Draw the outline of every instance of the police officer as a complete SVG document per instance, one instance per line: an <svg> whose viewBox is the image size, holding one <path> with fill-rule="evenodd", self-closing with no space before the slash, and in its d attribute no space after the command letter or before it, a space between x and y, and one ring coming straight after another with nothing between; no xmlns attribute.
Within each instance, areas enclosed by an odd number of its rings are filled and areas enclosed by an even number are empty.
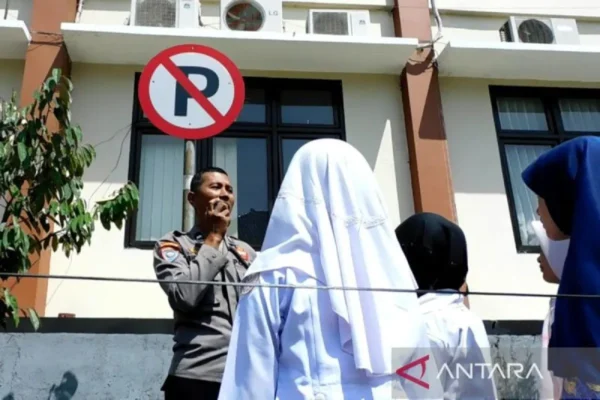
<svg viewBox="0 0 600 400"><path fill-rule="evenodd" d="M218 285L178 284L177 280L186 280L240 282L250 264L256 256L254 250L247 244L227 234L234 202L234 192L227 173L220 168L210 167L195 174L191 182L188 200L195 210L197 225L189 232L172 231L156 242L154 253L154 266L157 278L167 282L160 283L174 312L175 326L173 356L168 376L162 388L165 394L165 400L208 399L217 399L225 363L233 321L241 287Z"/></svg>

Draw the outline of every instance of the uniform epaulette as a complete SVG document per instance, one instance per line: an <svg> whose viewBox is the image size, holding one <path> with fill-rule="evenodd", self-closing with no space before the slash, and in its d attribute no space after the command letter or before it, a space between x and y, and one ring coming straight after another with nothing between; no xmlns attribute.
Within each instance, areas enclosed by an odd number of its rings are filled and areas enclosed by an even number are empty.
<svg viewBox="0 0 600 400"><path fill-rule="evenodd" d="M169 234L175 237L180 237L185 235L188 233L179 230L175 230L166 235L164 236L168 236Z"/></svg>
<svg viewBox="0 0 600 400"><path fill-rule="evenodd" d="M159 239L155 241L155 247L159 247L160 243L165 242L173 242L175 238L183 237L184 233L178 230L174 230L165 234Z"/></svg>

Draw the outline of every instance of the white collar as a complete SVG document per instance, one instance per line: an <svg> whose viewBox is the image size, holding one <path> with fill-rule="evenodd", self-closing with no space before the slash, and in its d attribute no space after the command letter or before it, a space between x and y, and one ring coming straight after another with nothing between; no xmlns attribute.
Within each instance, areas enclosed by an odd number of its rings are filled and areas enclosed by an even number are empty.
<svg viewBox="0 0 600 400"><path fill-rule="evenodd" d="M433 293L427 293L419 298L420 308L423 313L432 312L446 307L455 304L463 304L464 300L464 296L456 290L447 289L447 290L440 291Z"/></svg>

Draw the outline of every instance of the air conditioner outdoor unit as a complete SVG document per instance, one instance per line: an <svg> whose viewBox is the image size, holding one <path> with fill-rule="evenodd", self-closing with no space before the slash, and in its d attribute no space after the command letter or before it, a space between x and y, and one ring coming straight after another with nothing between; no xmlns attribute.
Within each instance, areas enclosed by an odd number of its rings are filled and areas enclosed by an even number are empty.
<svg viewBox="0 0 600 400"><path fill-rule="evenodd" d="M129 25L134 26L161 27L184 28L199 28L199 0L132 0Z"/></svg>
<svg viewBox="0 0 600 400"><path fill-rule="evenodd" d="M282 0L220 0L220 25L222 30L241 31L249 31L272 32L281 33L283 30L283 13Z"/></svg>
<svg viewBox="0 0 600 400"><path fill-rule="evenodd" d="M575 45L580 44L578 29L576 20L571 18L546 18L513 16L500 28L500 37L503 42L535 43L538 44L554 44Z"/></svg>
<svg viewBox="0 0 600 400"><path fill-rule="evenodd" d="M368 36L369 32L370 18L369 10L325 10L315 9L309 11L307 23L307 33L314 34L342 35L353 36Z"/></svg>

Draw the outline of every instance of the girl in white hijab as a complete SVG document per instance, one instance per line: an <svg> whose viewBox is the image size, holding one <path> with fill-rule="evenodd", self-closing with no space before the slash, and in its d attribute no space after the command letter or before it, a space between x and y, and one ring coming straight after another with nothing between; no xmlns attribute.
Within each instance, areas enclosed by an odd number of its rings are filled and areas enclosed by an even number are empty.
<svg viewBox="0 0 600 400"><path fill-rule="evenodd" d="M285 400L308 399L439 399L444 396L437 377L437 368L430 358L430 349L416 294L385 291L368 291L258 286L244 289L237 311L219 400L281 399ZM304 145L293 157L274 206L261 253L248 270L245 281L259 284L407 289L416 289L416 283L388 219L381 194L370 166L357 150L345 142L331 139L319 139ZM412 362L416 366L402 370L401 379L395 371Z"/></svg>
<svg viewBox="0 0 600 400"><path fill-rule="evenodd" d="M570 240L556 241L549 239L543 226L540 221L532 221L532 227L539 241L542 252L538 259L543 280L549 283L558 284L560 281L569 246ZM547 370L547 352L551 333L551 329L554 318L554 310L556 298L551 298L549 311L543 323L542 338L541 372L543 373L543 379L540 380L540 399L545 400L556 399L560 399L562 387L562 379L558 377L554 377L551 371Z"/></svg>

